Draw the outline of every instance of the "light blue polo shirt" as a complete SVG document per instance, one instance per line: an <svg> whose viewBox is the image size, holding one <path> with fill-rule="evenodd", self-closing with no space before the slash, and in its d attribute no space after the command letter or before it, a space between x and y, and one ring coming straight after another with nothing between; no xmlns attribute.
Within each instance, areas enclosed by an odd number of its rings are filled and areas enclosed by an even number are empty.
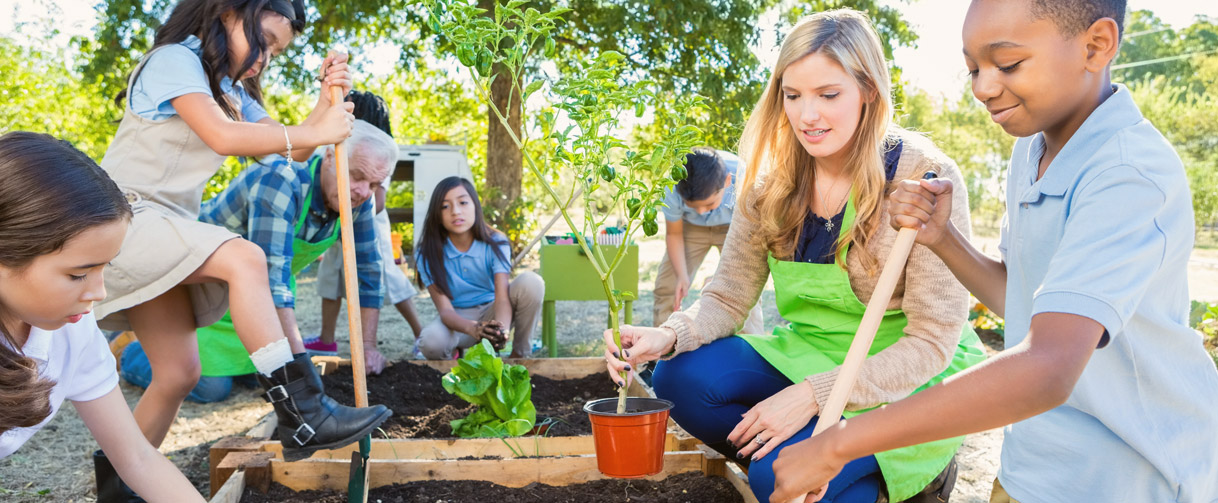
<svg viewBox="0 0 1218 503"><path fill-rule="evenodd" d="M200 93L212 96L208 77L200 57L202 52L201 41L193 34L179 43L165 46L156 50L144 65L129 92L129 101L132 111L144 118L152 120L163 120L178 115L171 102L174 98L191 93ZM269 116L263 107L245 92L241 85L234 86L230 77L223 77L220 83L220 90L240 103L241 118L246 122L256 122Z"/></svg>
<svg viewBox="0 0 1218 503"><path fill-rule="evenodd" d="M734 154L723 151L716 151L724 162L727 174L732 180L731 184L726 188L721 205L715 209L701 215L686 205L674 186L666 192L664 202L667 206L663 212L666 221L683 220L686 224L701 226L716 226L730 224L736 202L735 188L737 171L741 160Z"/></svg>
<svg viewBox="0 0 1218 503"><path fill-rule="evenodd" d="M1189 308L1187 264L1193 245L1194 225L1190 194L1182 162L1158 130L1142 116L1126 88L1118 85L1115 93L1100 105L1076 132L1037 182L1037 166L1045 148L1042 134L1016 141L1007 188L1007 207L1000 248L1007 270L1005 318L1008 349L1026 338L1033 315L1049 312L1077 314L1101 323L1108 332L1107 343L1095 351L1065 404L1006 428L999 479L1013 498L1026 502L1169 502L1210 503L1218 501L1218 372L1202 345L1202 339L1187 324Z"/></svg>
<svg viewBox="0 0 1218 503"><path fill-rule="evenodd" d="M502 240L496 242L504 258L500 259L493 251L490 244L475 239L469 250L462 252L456 249L451 240L446 239L444 250L446 276L453 306L457 308L468 308L491 302L495 299L494 275L498 273L510 274L510 261L511 253L510 244L500 235L495 236ZM419 253L416 252L416 264L424 289L433 284L429 268Z"/></svg>

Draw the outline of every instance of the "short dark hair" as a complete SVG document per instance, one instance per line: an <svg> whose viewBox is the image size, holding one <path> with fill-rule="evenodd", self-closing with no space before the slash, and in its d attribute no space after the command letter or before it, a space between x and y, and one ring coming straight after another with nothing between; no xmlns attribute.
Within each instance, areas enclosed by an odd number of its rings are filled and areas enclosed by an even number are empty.
<svg viewBox="0 0 1218 503"><path fill-rule="evenodd" d="M393 136L389 112L386 102L379 96L370 92L351 90L346 99L354 104L353 114L357 120L362 120L371 124L392 137Z"/></svg>
<svg viewBox="0 0 1218 503"><path fill-rule="evenodd" d="M1073 36L1083 32L1101 18L1112 18L1118 26L1118 36L1122 36L1126 4L1126 0L1031 0L1031 13L1035 19L1051 19L1065 36Z"/></svg>
<svg viewBox="0 0 1218 503"><path fill-rule="evenodd" d="M685 167L687 171L687 177L676 185L677 193L686 201L697 201L704 200L712 196L717 191L722 188L727 174L726 167L723 160L715 150L707 148L695 148L686 158Z"/></svg>

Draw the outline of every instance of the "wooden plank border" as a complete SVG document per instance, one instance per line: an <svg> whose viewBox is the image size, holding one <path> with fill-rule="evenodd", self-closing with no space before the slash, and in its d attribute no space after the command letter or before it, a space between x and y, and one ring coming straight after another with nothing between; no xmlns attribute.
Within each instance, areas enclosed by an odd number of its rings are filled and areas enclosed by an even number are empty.
<svg viewBox="0 0 1218 503"><path fill-rule="evenodd" d="M370 487L379 487L392 484L423 480L482 480L510 487L521 487L537 482L553 485L569 485L607 478L598 471L594 454L558 458L524 458L505 460L369 460ZM330 460L303 462L252 459L245 453L231 453L221 463L227 468L238 467L212 499L211 503L237 503L246 486L264 490L273 481L295 490L346 490L348 464ZM707 475L724 477L744 497L745 503L758 503L748 486L747 476L733 464L703 445L697 450L665 453L664 471L647 479L658 480L677 474L698 471Z"/></svg>
<svg viewBox="0 0 1218 503"><path fill-rule="evenodd" d="M372 458L384 460L401 459L450 459L462 457L490 457L515 458L513 448L527 456L565 456L593 453L593 441L590 434L572 437L522 437L510 439L375 439L372 444ZM217 494L233 470L218 470L219 466L230 452L270 452L281 459L282 445L278 442L269 440L277 424L275 415L271 411L243 437L231 437L218 440L209 450L209 474L213 495ZM578 358L551 358L505 359L505 362L524 365L532 375L539 375L554 379L572 379L605 372L604 359L595 357ZM691 450L699 443L670 420L666 451ZM350 359L335 357L312 357L313 361L322 375L350 366ZM327 459L349 464L350 454L358 447L354 444L346 448L317 452L308 460ZM427 366L446 373L457 364L455 360L409 360L410 363ZM640 381L634 381L628 391L629 396L654 397L654 392Z"/></svg>

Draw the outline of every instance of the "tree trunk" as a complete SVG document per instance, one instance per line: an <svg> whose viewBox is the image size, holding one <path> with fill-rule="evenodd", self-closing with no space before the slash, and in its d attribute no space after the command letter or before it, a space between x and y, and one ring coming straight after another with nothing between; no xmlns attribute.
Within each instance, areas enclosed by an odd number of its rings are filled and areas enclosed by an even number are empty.
<svg viewBox="0 0 1218 503"><path fill-rule="evenodd" d="M509 232L505 226L507 218L506 210L518 199L521 193L522 167L522 154L495 112L487 108L488 130L486 162L486 186L495 194L483 202L495 209L498 216L491 224L502 231ZM491 85L491 95L494 105L502 115L508 117L511 130L520 139L522 103L519 95L509 98L512 88L510 75L502 64L494 64L492 72L500 76ZM493 16L495 5L494 0L479 0L479 7L487 10L487 16Z"/></svg>
<svg viewBox="0 0 1218 503"><path fill-rule="evenodd" d="M494 111L487 109L489 123L487 143L486 186L497 188L500 196L490 203L500 210L505 209L520 196L522 175L522 153ZM500 75L491 85L492 99L500 114L507 116L512 132L520 139L522 106L519 94L512 97L509 105L509 96L512 90L511 78L502 64L496 64L493 71Z"/></svg>

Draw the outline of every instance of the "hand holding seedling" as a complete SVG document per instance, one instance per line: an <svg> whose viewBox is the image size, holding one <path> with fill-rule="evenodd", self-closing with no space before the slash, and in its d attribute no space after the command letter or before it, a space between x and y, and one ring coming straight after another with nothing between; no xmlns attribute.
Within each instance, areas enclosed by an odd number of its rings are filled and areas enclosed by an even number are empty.
<svg viewBox="0 0 1218 503"><path fill-rule="evenodd" d="M610 377L619 386L626 386L625 382L621 381L621 373L635 370L647 362L657 360L669 353L675 348L676 335L671 329L624 325L620 326L621 349L615 344L613 330L609 329L605 330L603 335L606 345L605 356Z"/></svg>

